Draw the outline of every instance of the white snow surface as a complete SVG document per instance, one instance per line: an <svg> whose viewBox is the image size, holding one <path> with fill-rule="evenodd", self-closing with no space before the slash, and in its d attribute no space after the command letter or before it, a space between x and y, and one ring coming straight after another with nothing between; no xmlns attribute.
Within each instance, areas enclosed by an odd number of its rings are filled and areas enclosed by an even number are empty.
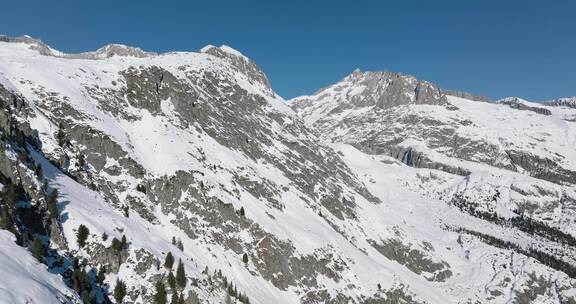
<svg viewBox="0 0 576 304"><path fill-rule="evenodd" d="M36 260L26 249L19 246L15 243L16 240L13 234L4 230L0 230L0 303L9 304L23 303L34 304L53 304L72 303L79 302L79 299L75 297L74 292L66 286L60 276L48 272L47 267Z"/></svg>

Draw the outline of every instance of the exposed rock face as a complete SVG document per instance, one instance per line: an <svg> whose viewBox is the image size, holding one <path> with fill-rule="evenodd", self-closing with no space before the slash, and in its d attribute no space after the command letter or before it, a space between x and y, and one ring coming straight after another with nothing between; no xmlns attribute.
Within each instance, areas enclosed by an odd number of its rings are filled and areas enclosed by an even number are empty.
<svg viewBox="0 0 576 304"><path fill-rule="evenodd" d="M97 265L101 265L105 267L106 271L114 273L118 273L120 267L128 258L129 252L125 249L119 251L112 248L107 248L100 244L96 244L92 247L88 251L91 257L93 263ZM138 269L142 269L142 265L138 264L137 267ZM152 265L153 267L152 263L148 263L148 270Z"/></svg>
<svg viewBox="0 0 576 304"><path fill-rule="evenodd" d="M254 83L259 83L264 85L269 89L271 94L274 94L271 88L269 81L267 77L264 73L256 64L239 52L225 45L218 47L209 45L203 48L200 52L212 55L216 57L221 58L229 62L241 72L249 77L250 81Z"/></svg>
<svg viewBox="0 0 576 304"><path fill-rule="evenodd" d="M545 158L541 158L535 155L529 154L522 151L512 150L507 150L506 152L512 163L518 168L525 170L530 173L531 176L541 179L564 184L574 184L576 180L576 171L566 169L558 165L558 163L553 159Z"/></svg>
<svg viewBox="0 0 576 304"><path fill-rule="evenodd" d="M490 102L492 101L490 97L486 96L479 95L475 95L467 92L462 91L450 90L444 90L443 92L447 95L453 96L470 100L485 102Z"/></svg>
<svg viewBox="0 0 576 304"><path fill-rule="evenodd" d="M520 110L531 111L539 114L546 115L551 115L551 111L548 109L541 107L536 107L527 105L519 99L514 97L512 98L508 98L497 101L497 103L509 105L511 108Z"/></svg>
<svg viewBox="0 0 576 304"><path fill-rule="evenodd" d="M412 249L401 241L396 239L383 241L377 242L372 240L371 243L373 247L388 258L408 267L412 272L419 274L424 275L427 280L443 282L453 274L449 269L450 266L445 262L435 262L426 257L422 250ZM434 250L430 246L427 250Z"/></svg>
<svg viewBox="0 0 576 304"><path fill-rule="evenodd" d="M446 98L438 88L429 82L420 81L410 75L388 72L363 72L357 70L335 85L318 91L314 96L304 96L291 101L291 107L295 110L305 112L307 117L321 118L322 116L343 114L348 110L370 107L372 111L385 110L399 105L418 104L446 104ZM320 99L324 102L315 102ZM315 122L310 120L306 121Z"/></svg>

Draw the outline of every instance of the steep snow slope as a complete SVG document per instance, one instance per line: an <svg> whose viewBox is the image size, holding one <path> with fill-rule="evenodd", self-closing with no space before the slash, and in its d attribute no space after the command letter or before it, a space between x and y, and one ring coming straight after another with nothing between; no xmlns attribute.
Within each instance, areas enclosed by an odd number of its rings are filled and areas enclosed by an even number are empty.
<svg viewBox="0 0 576 304"><path fill-rule="evenodd" d="M453 298L444 302L465 303L472 302L495 303L572 303L576 294L576 280L568 278L562 271L554 271L534 259L518 253L508 247L501 248L485 244L486 239L478 238L476 232L496 236L500 239L519 244L524 248L538 247L539 242L546 247L550 242L537 239L527 233L476 218L470 215L461 213L457 207L445 203L443 198L451 197L464 192L480 201L487 188L474 189L492 184L500 184L503 191L511 179L515 186L524 187L538 180L502 170L478 171L469 176L462 177L435 170L408 167L391 157L365 154L347 144L333 144L334 148L342 155L344 160L366 184L371 192L385 200L380 212L373 210L366 213L374 225L388 226L396 235L383 237L403 241L392 243L394 247L385 249L393 251L402 251L403 243L415 249L418 242L423 242L427 254L442 257L443 262L449 264L453 278L430 288L446 288ZM409 268L425 265L421 260L408 258L404 263ZM513 193L510 197L497 203L505 205L511 203ZM534 284L538 284L543 288L535 292L533 288ZM391 259L397 256L389 252ZM576 195L573 190L570 195Z"/></svg>
<svg viewBox="0 0 576 304"><path fill-rule="evenodd" d="M49 273L45 266L41 264L33 258L27 250L16 245L14 236L6 230L0 230L0 272L3 276L0 280L0 303L17 303L44 304L79 303L79 299L74 294L74 292L65 285L60 276Z"/></svg>

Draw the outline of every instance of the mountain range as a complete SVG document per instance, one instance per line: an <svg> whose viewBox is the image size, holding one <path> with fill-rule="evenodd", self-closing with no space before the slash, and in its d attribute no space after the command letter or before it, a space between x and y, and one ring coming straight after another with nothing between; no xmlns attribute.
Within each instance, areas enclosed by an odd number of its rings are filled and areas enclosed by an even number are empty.
<svg viewBox="0 0 576 304"><path fill-rule="evenodd" d="M285 100L274 91L264 71L248 57L228 46L206 46L198 52L156 53L113 43L90 53L66 54L32 37L0 37L0 127L2 152L0 156L0 270L0 303L158 303L163 297L172 303L576 303L576 97L534 103L514 96L492 102L488 97L440 88L434 84L402 73L357 71L311 95Z"/></svg>

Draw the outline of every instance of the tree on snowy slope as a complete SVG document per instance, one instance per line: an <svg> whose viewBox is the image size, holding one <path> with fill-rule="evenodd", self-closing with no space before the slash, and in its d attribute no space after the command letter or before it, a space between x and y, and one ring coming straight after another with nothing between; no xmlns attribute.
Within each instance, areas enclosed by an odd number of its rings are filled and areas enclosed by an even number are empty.
<svg viewBox="0 0 576 304"><path fill-rule="evenodd" d="M174 261L174 258L171 252L168 252L165 259L164 266L169 269L172 269Z"/></svg>
<svg viewBox="0 0 576 304"><path fill-rule="evenodd" d="M33 256L40 262L42 262L42 260L44 253L44 248L42 243L39 237L36 237L32 243L31 250Z"/></svg>
<svg viewBox="0 0 576 304"><path fill-rule="evenodd" d="M169 271L169 273L167 279L168 284L171 289L175 289L176 287L176 279L173 274L172 271Z"/></svg>
<svg viewBox="0 0 576 304"><path fill-rule="evenodd" d="M88 238L89 234L89 229L85 226L82 224L81 224L78 229L77 234L77 242L80 248L82 248L85 246L87 238Z"/></svg>
<svg viewBox="0 0 576 304"><path fill-rule="evenodd" d="M97 281L99 284L103 284L105 279L106 271L106 270L105 266L101 266L98 271L97 276Z"/></svg>
<svg viewBox="0 0 576 304"><path fill-rule="evenodd" d="M172 295L170 304L179 304L179 300L177 292L174 292Z"/></svg>
<svg viewBox="0 0 576 304"><path fill-rule="evenodd" d="M64 131L64 128L62 124L63 123L59 123L58 130L56 134L56 138L59 146L63 147L67 144L67 140L66 135Z"/></svg>
<svg viewBox="0 0 576 304"><path fill-rule="evenodd" d="M48 211L50 218L57 218L58 216L59 211L58 213L57 201L58 193L57 189L54 189L49 195L47 198Z"/></svg>
<svg viewBox="0 0 576 304"><path fill-rule="evenodd" d="M181 259L180 258L178 265L176 275L176 281L178 285L180 288L184 288L187 280L186 277L184 266Z"/></svg>
<svg viewBox="0 0 576 304"><path fill-rule="evenodd" d="M113 296L117 303L122 303L123 299L126 295L126 286L124 282L122 280L118 279L117 279L113 294Z"/></svg>
<svg viewBox="0 0 576 304"><path fill-rule="evenodd" d="M8 208L8 206L4 205L0 207L0 229L10 230L12 229L14 224Z"/></svg>
<svg viewBox="0 0 576 304"><path fill-rule="evenodd" d="M164 283L162 281L158 281L156 284L156 292L154 296L154 303L157 304L167 304L167 294L166 292Z"/></svg>

